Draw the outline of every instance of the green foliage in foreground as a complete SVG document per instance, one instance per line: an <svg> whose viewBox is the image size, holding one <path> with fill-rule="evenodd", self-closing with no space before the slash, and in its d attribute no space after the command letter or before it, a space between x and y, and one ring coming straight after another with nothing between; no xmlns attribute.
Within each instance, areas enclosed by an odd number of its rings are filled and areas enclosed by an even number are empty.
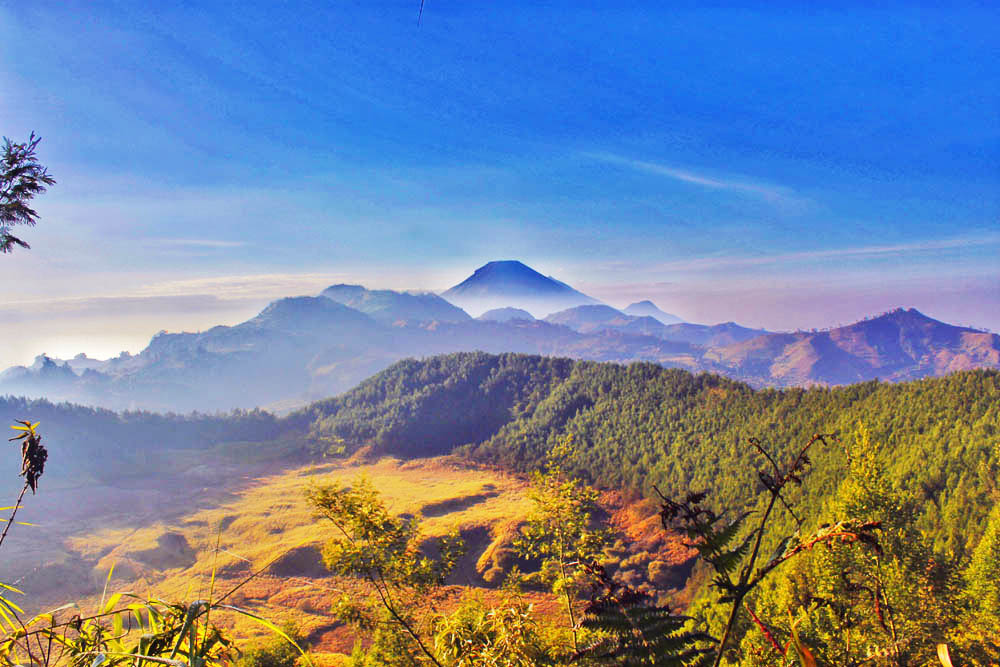
<svg viewBox="0 0 1000 667"><path fill-rule="evenodd" d="M594 632L594 638L580 654L599 663L642 666L674 665L703 665L710 660L718 640L703 632L688 629L690 617L678 615L668 607L656 603L649 594L637 591L612 579L600 564L590 566L596 590L583 612L582 627Z"/></svg>
<svg viewBox="0 0 1000 667"><path fill-rule="evenodd" d="M441 617L435 625L434 649L442 664L452 667L532 667L552 663L549 647L540 632L538 622L529 606L513 597L493 606L488 606L480 600L468 599L453 613Z"/></svg>
<svg viewBox="0 0 1000 667"><path fill-rule="evenodd" d="M335 535L323 548L324 564L338 575L359 577L368 585L361 595L346 593L337 600L333 613L342 621L382 637L385 641L377 644L377 651L416 662L422 656L439 666L427 635L426 621L417 614L433 587L441 585L461 555L462 545L457 535L441 540L435 558L421 550L422 543L418 520L391 515L375 489L364 479L359 479L351 487L341 488L328 485L317 485L308 489L306 498L319 516L335 528Z"/></svg>
<svg viewBox="0 0 1000 667"><path fill-rule="evenodd" d="M573 454L572 438L568 438L548 452L545 472L534 473L531 497L534 506L520 537L513 545L524 558L540 560L540 571L533 576L550 588L554 594L564 599L574 651L580 650L574 605L586 578L586 566L597 561L610 540L610 531L593 527L593 516L598 506L598 494L596 490L567 475L561 461Z"/></svg>

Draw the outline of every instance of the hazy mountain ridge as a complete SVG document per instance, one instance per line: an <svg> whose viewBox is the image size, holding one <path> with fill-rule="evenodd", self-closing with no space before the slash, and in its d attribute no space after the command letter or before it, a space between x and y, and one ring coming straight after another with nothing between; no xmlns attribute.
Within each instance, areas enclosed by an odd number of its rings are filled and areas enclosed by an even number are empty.
<svg viewBox="0 0 1000 667"><path fill-rule="evenodd" d="M652 317L662 323L667 325L679 323L683 322L683 319L673 314L664 312L660 309L650 300L644 300L631 304L622 310L625 314L637 316L647 316Z"/></svg>
<svg viewBox="0 0 1000 667"><path fill-rule="evenodd" d="M735 376L758 382L769 381L782 386L802 384L845 384L877 378L893 381L914 379L974 368L1000 368L1000 335L941 323L912 308L895 310L875 318L825 331L787 334L767 334L705 352L705 357L733 370Z"/></svg>
<svg viewBox="0 0 1000 667"><path fill-rule="evenodd" d="M418 322L427 321L457 322L471 320L469 314L437 295L428 293L418 294L385 290L369 290L359 285L338 284L323 290L320 295L365 313L378 321L391 323L401 320Z"/></svg>
<svg viewBox="0 0 1000 667"><path fill-rule="evenodd" d="M713 325L694 324L681 322L667 325L650 315L632 315L605 305L583 305L557 312L544 318L547 322L567 326L581 333L591 333L611 331L642 336L650 336L677 343L683 343L703 347L715 347L748 340L758 336L773 333L766 330L746 328L732 322Z"/></svg>
<svg viewBox="0 0 1000 667"><path fill-rule="evenodd" d="M497 321L504 322L514 320L521 320L532 321L536 319L532 314L525 310L513 307L505 307L490 310L480 315L477 319L488 321Z"/></svg>
<svg viewBox="0 0 1000 667"><path fill-rule="evenodd" d="M722 346L749 340L764 335L772 334L773 332L761 329L754 329L741 326L732 321L714 325L683 323L668 325L665 329L664 337L678 342L685 342L706 347Z"/></svg>
<svg viewBox="0 0 1000 667"><path fill-rule="evenodd" d="M904 380L974 368L1000 368L1000 336L938 322L914 310L897 310L856 324L820 332L775 333L730 322L711 326L687 323L664 324L651 316L631 315L599 303L578 304L549 314L544 320L529 319L529 310L510 305L477 320L440 296L379 290L343 284L329 287L318 296L289 297L272 302L255 317L234 326L217 326L199 333L158 333L141 353L101 361L79 356L66 362L41 355L31 367L13 367L0 374L0 393L26 395L119 409L194 410L210 411L276 405L288 408L341 392L401 359L465 351L510 352L570 357L598 361L651 361L664 366L724 374L758 386L835 385L874 379ZM517 262L493 262L452 290L495 292L498 277L516 276L512 284L522 290L534 287L573 299L588 298L565 284L546 277Z"/></svg>

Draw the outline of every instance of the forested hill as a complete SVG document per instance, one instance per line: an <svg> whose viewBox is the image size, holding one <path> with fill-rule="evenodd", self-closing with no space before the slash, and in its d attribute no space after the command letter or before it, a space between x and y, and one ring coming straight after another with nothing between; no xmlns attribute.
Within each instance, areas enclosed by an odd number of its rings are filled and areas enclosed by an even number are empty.
<svg viewBox="0 0 1000 667"><path fill-rule="evenodd" d="M410 457L457 451L477 459L520 470L537 467L547 449L566 434L572 434L578 446L571 464L575 471L604 486L630 488L648 495L655 483L667 495L710 489L719 508L743 504L754 492L759 461L746 440L757 436L785 458L817 433L839 433L840 444L813 450L814 466L803 488L807 507L820 507L844 474L846 450L860 421L870 429L873 439L883 444L883 460L892 478L922 503L921 527L934 534L939 548L965 548L965 535L981 535L987 511L999 499L996 480L1000 465L1000 372L973 371L899 384L869 382L838 388L755 390L742 383L716 375L699 374L642 363L623 365L510 354L462 353L396 364L342 396L317 403L289 418L287 425L306 431L315 443L343 442L348 451L370 444L377 451Z"/></svg>

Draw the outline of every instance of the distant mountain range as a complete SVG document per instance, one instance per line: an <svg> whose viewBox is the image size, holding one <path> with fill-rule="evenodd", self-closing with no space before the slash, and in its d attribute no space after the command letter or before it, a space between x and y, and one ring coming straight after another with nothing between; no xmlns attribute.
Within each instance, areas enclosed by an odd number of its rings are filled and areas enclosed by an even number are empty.
<svg viewBox="0 0 1000 667"><path fill-rule="evenodd" d="M261 406L284 410L343 391L400 359L463 351L518 352L601 361L652 361L664 366L719 373L761 386L834 385L874 379L905 380L975 368L1000 368L1000 336L940 322L913 310L896 310L862 322L825 331L778 333L728 323L708 325L663 321L676 319L646 300L619 311L517 262L491 262L441 296L369 289L356 285L333 285L318 295L277 299L254 318L234 326L218 326L199 333L158 333L141 353L100 361L81 355L65 361L40 355L31 366L15 366L0 373L0 394L26 395L119 409L191 410L210 411ZM459 305L488 302L496 305L475 319Z"/></svg>

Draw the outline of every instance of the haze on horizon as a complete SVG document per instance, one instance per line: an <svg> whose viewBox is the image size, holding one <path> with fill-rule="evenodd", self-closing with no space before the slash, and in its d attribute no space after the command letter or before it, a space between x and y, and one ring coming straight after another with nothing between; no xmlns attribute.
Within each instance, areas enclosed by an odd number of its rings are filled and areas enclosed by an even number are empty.
<svg viewBox="0 0 1000 667"><path fill-rule="evenodd" d="M21 141L33 130L43 137L38 154L59 182L36 202L42 221L23 235L33 248L0 257L4 298L0 303L0 367L29 362L38 353L108 357L126 349L136 353L159 329L194 330L248 319L275 297L316 293L334 282L359 283L371 288L446 290L492 259L517 259L615 307L645 298L691 322L733 321L774 330L836 326L902 305L948 322L1000 330L1000 21L996 12L974 4L954 4L947 10L909 7L807 11L779 3L704 10L691 3L664 10L660 3L509 3L472 7L458 2L427 2L418 27L415 1L274 9L265 3L226 8L46 2L0 6L0 133Z"/></svg>

